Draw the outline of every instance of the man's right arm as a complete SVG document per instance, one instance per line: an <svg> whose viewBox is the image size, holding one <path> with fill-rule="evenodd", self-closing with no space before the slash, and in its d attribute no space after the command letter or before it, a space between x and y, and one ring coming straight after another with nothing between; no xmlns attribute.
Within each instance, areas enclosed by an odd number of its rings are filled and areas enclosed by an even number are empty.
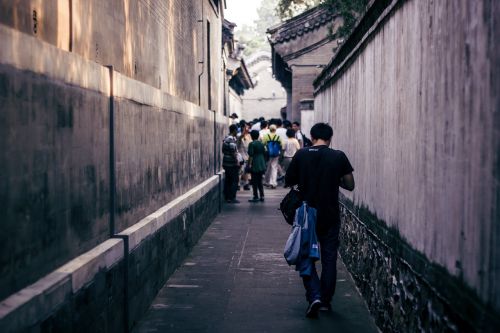
<svg viewBox="0 0 500 333"><path fill-rule="evenodd" d="M352 191L354 190L355 186L354 178L352 173L351 173L344 175L340 180L340 187L347 190Z"/></svg>

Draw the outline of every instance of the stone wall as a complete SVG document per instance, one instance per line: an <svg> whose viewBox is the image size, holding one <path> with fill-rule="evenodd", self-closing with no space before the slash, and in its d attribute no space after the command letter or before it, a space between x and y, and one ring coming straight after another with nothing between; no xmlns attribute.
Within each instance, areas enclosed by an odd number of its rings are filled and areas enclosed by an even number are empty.
<svg viewBox="0 0 500 333"><path fill-rule="evenodd" d="M451 320L430 330L453 327L460 331L468 330L457 317L464 319L478 330L492 330L500 312L500 241L500 186L499 152L500 146L499 95L500 62L498 46L500 5L491 1L458 1L454 3L429 1L375 1L359 25L315 83L316 121L327 121L334 126L333 146L346 152L355 170L356 191L346 195L360 221L366 224L365 229L355 226L358 220L346 223L345 237L354 238L357 232L374 233L377 237L364 240L352 240L343 252L381 327L404 331L416 327L400 321L406 316L417 316L422 306L433 312L434 320ZM399 294L406 282L420 276L427 277L432 266L435 278L425 278L429 283L424 292L408 292L410 301L402 312L398 301L388 293L395 289ZM383 244L376 239L389 234L397 234L396 241ZM442 303L421 303L426 298L432 299L441 298ZM376 216L375 223L367 223L363 216ZM373 288L386 289L386 293L373 294ZM369 257L377 251L382 254L379 259ZM451 311L441 309L443 303L450 305ZM407 262L410 268L399 264L391 266L395 262ZM359 216L363 210L371 213ZM412 260L418 253L420 260Z"/></svg>
<svg viewBox="0 0 500 333"><path fill-rule="evenodd" d="M233 89L229 87L228 90L228 106L229 104L228 116L233 114L234 112L239 116L238 120L244 119L242 117L242 111L243 105L242 101L241 96L236 93Z"/></svg>
<svg viewBox="0 0 500 333"><path fill-rule="evenodd" d="M112 332L129 331L149 307L152 300L174 270L178 267L218 212L220 206L213 203L221 200L220 174L212 177L115 236L57 269L28 287L2 301L0 309L0 331L5 332Z"/></svg>
<svg viewBox="0 0 500 333"><path fill-rule="evenodd" d="M213 137L222 142L222 136L228 131L224 128L215 127L215 113L175 98L145 84L116 73L113 81L114 90L116 176L116 231L118 232L133 224L146 215L162 206L214 174L215 153L220 150L220 145L214 142Z"/></svg>
<svg viewBox="0 0 500 333"><path fill-rule="evenodd" d="M210 77L208 73L208 40L212 46L221 44L221 15L220 10L215 11L212 0L170 0L159 3L148 0L103 1L95 0L66 0L56 1L22 0L18 1L0 0L0 23L11 27L26 34L103 65L112 65L116 71L170 94L194 103L199 103L199 79L201 83L201 106L208 109L208 89L211 89L212 110L220 110L222 91L219 86L222 79L221 64L221 47L210 47ZM210 23L210 37L207 33L207 23ZM42 50L32 50L36 54Z"/></svg>
<svg viewBox="0 0 500 333"><path fill-rule="evenodd" d="M313 84L314 80L321 71L321 67L317 67L314 65L308 65L305 67L292 66L292 87L291 92L292 96L291 100L292 112L289 121L295 121L302 122L301 115L301 100L306 99L310 99L313 97L314 89ZM325 51L325 59L331 57L332 53L330 43L322 47L324 53ZM323 59L323 63L318 63L323 65L328 61ZM315 64L313 61L309 64ZM302 56L307 58L307 55ZM314 51L320 51L319 49Z"/></svg>
<svg viewBox="0 0 500 333"><path fill-rule="evenodd" d="M61 56L58 62L48 61L61 55L62 51L50 46L45 47L41 42L0 25L0 37L2 44L0 51L0 88L2 111L0 150L1 197L2 223L0 261L0 298L2 299L75 256L97 245L109 236L109 121L108 110L109 76L106 68L80 59L69 59ZM43 55L19 54L20 44L29 49L37 48L43 50ZM46 71L52 75L40 75ZM72 65L74 70L66 70ZM79 72L83 67L86 72Z"/></svg>
<svg viewBox="0 0 500 333"><path fill-rule="evenodd" d="M220 63L221 56L220 41L220 14L214 10L213 1L172 1L155 5L147 1L68 1L46 2L25 0L17 2L0 1L0 102L1 106L0 137L0 208L3 214L0 238L0 300L33 283L75 257L102 244L111 236L124 230L219 172L221 163L220 147L228 122L221 114L219 95L222 90ZM207 48L207 21L210 25L212 48ZM201 82L201 107L198 103L198 78ZM208 110L208 89L211 89L212 110ZM204 31L197 20L203 17ZM210 77L207 58L211 55ZM159 81L153 73L165 76ZM166 19L175 15L175 21ZM113 65L112 70L104 66Z"/></svg>

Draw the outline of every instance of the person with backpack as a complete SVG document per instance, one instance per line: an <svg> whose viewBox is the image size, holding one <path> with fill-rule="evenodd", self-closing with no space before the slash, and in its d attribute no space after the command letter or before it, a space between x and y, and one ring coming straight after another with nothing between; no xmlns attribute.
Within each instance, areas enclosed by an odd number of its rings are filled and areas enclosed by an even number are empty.
<svg viewBox="0 0 500 333"><path fill-rule="evenodd" d="M292 128L295 132L296 133L295 136L298 141L302 149L304 147L309 147L313 145L312 141L303 133L302 132L300 128L300 123L296 121L292 123Z"/></svg>
<svg viewBox="0 0 500 333"><path fill-rule="evenodd" d="M276 133L276 125L272 124L269 128L269 134L264 135L263 139L263 143L266 148L269 159L268 161L264 185L274 189L277 187L278 165L279 161L282 151L282 145L280 137Z"/></svg>
<svg viewBox="0 0 500 333"><path fill-rule="evenodd" d="M306 298L309 303L306 312L306 317L313 318L318 316L319 311L331 311L331 301L335 292L337 276L336 263L339 243L340 219L339 196L339 186L351 192L355 186L353 174L353 168L344 152L329 148L334 130L326 123L317 123L310 130L313 146L304 148L297 151L290 164L285 177L286 186L292 186L297 185L302 199L311 207L316 208L316 235L320 245L320 251L322 270L319 278L314 264L309 274L302 274L303 284L306 290Z"/></svg>

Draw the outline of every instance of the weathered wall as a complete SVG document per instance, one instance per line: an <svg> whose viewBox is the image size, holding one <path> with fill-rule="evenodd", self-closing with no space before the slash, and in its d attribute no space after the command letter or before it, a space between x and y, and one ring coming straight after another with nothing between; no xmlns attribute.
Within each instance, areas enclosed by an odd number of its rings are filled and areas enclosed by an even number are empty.
<svg viewBox="0 0 500 333"><path fill-rule="evenodd" d="M173 271L177 268L205 230L219 210L221 195L220 174L212 177L138 222L138 223L64 265L18 293L12 295L0 304L0 332L120 332L129 331L149 307L152 300Z"/></svg>
<svg viewBox="0 0 500 333"><path fill-rule="evenodd" d="M123 230L213 175L220 169L220 145L228 122L220 115L219 94L221 85L220 60L220 14L216 14L210 1L203 2L204 34L201 34L201 1L172 1L155 5L147 1L130 2L68 1L46 2L34 1L0 1L0 120L0 195L2 211L0 241L0 300L5 298L78 255L101 243L112 234ZM211 21L211 85L207 85L208 47L196 46L207 41L206 28L207 20ZM202 106L198 106L198 76L201 70ZM114 223L110 210L110 198L114 192L116 196ZM116 190L111 189L111 169L116 173ZM212 92L212 111L207 110L209 86ZM137 72L129 66L135 59L140 59ZM164 83L160 84L153 73L166 76ZM110 162L110 146L114 148L114 169ZM103 64L113 64L113 76ZM112 91L114 107L112 112L109 99ZM114 145L110 139L110 127L114 132ZM200 56L204 62L203 67L197 64ZM167 16L175 16L175 20L167 20ZM109 117L113 111L114 121Z"/></svg>
<svg viewBox="0 0 500 333"><path fill-rule="evenodd" d="M159 3L148 0L126 1L72 0L49 1L33 0L20 0L16 1L0 0L0 22L58 47L104 65L113 65L115 70L127 76L143 82L172 95L194 103L199 103L198 79L201 74L201 106L208 108L208 89L211 88L212 110L220 110L220 101L221 91L218 83L221 79L221 47L210 47L211 68L210 72L211 84L208 86L208 38L213 46L221 44L221 24L220 13L215 12L210 0L170 0ZM210 36L207 35L207 22L210 22Z"/></svg>
<svg viewBox="0 0 500 333"><path fill-rule="evenodd" d="M173 97L149 86L116 73L113 81L115 98L115 141L116 163L116 230L120 231L133 224L146 215L162 206L214 174L214 137L221 141L226 131L214 127L214 119L215 113ZM216 150L221 149L216 142Z"/></svg>
<svg viewBox="0 0 500 333"><path fill-rule="evenodd" d="M0 38L2 45L0 52L0 93L1 115L0 130L2 134L0 141L0 208L2 212L0 240L0 299L6 296L78 254L96 245L108 237L109 167L108 163L109 141L108 93L109 83L107 70L98 65L75 59L60 57L62 52L51 46L45 47L34 39L0 25ZM21 45L29 50L33 49L44 50L41 54L20 53ZM60 56L58 63L49 61ZM51 78L40 73L51 73Z"/></svg>
<svg viewBox="0 0 500 333"><path fill-rule="evenodd" d="M286 94L280 83L272 77L271 63L269 54L269 59L262 60L249 66L248 69L253 79L257 82L255 87L245 92L246 93L242 96L243 106L243 118L249 121L262 116L267 119L274 118L281 118L280 109L286 105Z"/></svg>
<svg viewBox="0 0 500 333"><path fill-rule="evenodd" d="M243 108L242 99L233 89L229 87L228 90L228 100L229 106L228 115L233 115L231 114L236 113L238 115L239 119L243 119L242 116L242 110Z"/></svg>
<svg viewBox="0 0 500 333"><path fill-rule="evenodd" d="M291 100L292 114L290 120L295 121L302 122L301 115L301 100L306 99L313 99L314 88L313 85L314 80L321 71L321 67L317 67L313 65L312 66L302 67L292 66L292 96ZM323 46L325 58L322 63L317 63L325 65L332 54L330 44ZM315 64L315 62L311 62L310 64Z"/></svg>
<svg viewBox="0 0 500 333"><path fill-rule="evenodd" d="M444 269L440 272L442 280L455 279L462 282L461 293L471 287L485 305L500 311L500 208L499 166L500 136L499 99L500 51L496 42L500 38L499 5L493 1L390 1L386 11L364 20L355 32L343 47L344 51L316 81L316 121L329 121L334 127L333 146L346 152L355 168L356 190L347 196L356 207L365 209L377 217L375 234L384 234L384 227L400 235L400 241L427 257L428 265L436 264ZM457 305L462 312L471 303ZM372 9L380 7L383 1L375 1ZM417 273L427 274L428 270L421 266ZM396 257L402 252L395 250Z"/></svg>

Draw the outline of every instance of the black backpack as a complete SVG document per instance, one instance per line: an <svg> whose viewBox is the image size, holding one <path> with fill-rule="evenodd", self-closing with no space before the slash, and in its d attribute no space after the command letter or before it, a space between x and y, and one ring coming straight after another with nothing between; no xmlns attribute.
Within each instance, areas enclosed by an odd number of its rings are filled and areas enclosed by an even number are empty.
<svg viewBox="0 0 500 333"><path fill-rule="evenodd" d="M303 140L303 146L305 147L309 147L313 145L312 141L308 138L306 137L304 133L301 132Z"/></svg>
<svg viewBox="0 0 500 333"><path fill-rule="evenodd" d="M295 217L296 210L300 207L302 203L302 199L297 187L295 186L290 189L290 190L281 201L279 209L282 213L286 221L289 225L293 225Z"/></svg>

